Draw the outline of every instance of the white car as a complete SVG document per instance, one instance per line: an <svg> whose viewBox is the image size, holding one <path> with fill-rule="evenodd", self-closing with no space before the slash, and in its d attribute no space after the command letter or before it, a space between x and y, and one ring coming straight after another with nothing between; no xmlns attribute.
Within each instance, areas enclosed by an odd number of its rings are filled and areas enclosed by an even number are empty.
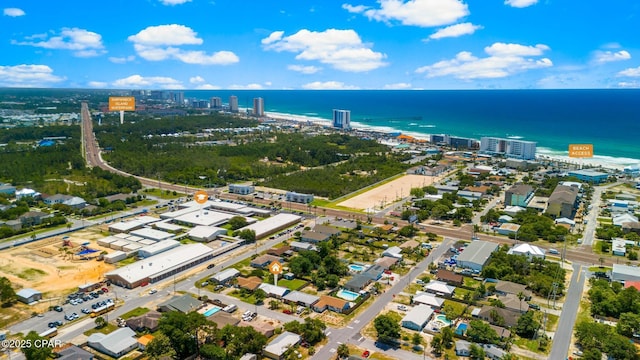
<svg viewBox="0 0 640 360"><path fill-rule="evenodd" d="M398 310L403 311L407 311L408 309L408 307L404 305L398 305L397 308Z"/></svg>
<svg viewBox="0 0 640 360"><path fill-rule="evenodd" d="M149 291L149 295L153 295L153 294L157 293L157 289L152 289Z"/></svg>

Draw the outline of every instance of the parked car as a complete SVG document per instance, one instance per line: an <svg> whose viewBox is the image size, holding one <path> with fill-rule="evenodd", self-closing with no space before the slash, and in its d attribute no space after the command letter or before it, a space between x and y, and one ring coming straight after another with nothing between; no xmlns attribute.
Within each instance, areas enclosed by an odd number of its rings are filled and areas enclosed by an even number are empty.
<svg viewBox="0 0 640 360"><path fill-rule="evenodd" d="M408 307L404 305L398 305L397 308L398 310L403 311L407 311L408 309Z"/></svg>
<svg viewBox="0 0 640 360"><path fill-rule="evenodd" d="M215 264L209 264L207 267L207 269L211 269L215 267Z"/></svg>
<svg viewBox="0 0 640 360"><path fill-rule="evenodd" d="M291 315L292 314L294 313L289 309L285 309L284 308L283 313Z"/></svg>
<svg viewBox="0 0 640 360"><path fill-rule="evenodd" d="M109 292L108 288L104 287L100 289L105 293Z"/></svg>
<svg viewBox="0 0 640 360"><path fill-rule="evenodd" d="M157 289L152 289L149 291L149 295L153 295L153 294L157 293Z"/></svg>
<svg viewBox="0 0 640 360"><path fill-rule="evenodd" d="M62 312L63 310L64 309L60 306L55 306L53 309L57 312Z"/></svg>
<svg viewBox="0 0 640 360"><path fill-rule="evenodd" d="M370 356L370 352L369 350L365 350L362 354L363 359L364 358L368 358Z"/></svg>
<svg viewBox="0 0 640 360"><path fill-rule="evenodd" d="M91 312L88 308L84 308L80 310L82 311L81 312L85 314L89 314Z"/></svg>

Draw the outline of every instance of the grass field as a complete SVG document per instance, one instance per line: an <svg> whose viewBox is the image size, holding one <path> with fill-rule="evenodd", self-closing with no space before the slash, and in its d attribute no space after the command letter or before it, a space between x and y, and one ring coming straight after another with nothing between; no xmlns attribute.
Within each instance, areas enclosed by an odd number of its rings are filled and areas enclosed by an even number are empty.
<svg viewBox="0 0 640 360"><path fill-rule="evenodd" d="M120 316L126 320L130 318L140 316L145 314L151 310L147 308L138 307Z"/></svg>
<svg viewBox="0 0 640 360"><path fill-rule="evenodd" d="M288 280L284 279L278 279L278 286L282 286L287 288L291 290L297 290L307 283L306 282L306 281L299 279Z"/></svg>

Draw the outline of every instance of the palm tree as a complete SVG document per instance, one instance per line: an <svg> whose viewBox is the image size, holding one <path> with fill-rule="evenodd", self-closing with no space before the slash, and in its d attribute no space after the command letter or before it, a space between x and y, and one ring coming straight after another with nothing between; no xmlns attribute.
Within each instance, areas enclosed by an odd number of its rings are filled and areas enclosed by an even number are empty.
<svg viewBox="0 0 640 360"><path fill-rule="evenodd" d="M604 261L605 261L604 257L600 257L598 260L600 263L600 267L603 267L604 265Z"/></svg>
<svg viewBox="0 0 640 360"><path fill-rule="evenodd" d="M340 344L337 349L337 354L339 358L347 358L349 355L349 349L347 345L343 343L344 344Z"/></svg>
<svg viewBox="0 0 640 360"><path fill-rule="evenodd" d="M518 292L517 296L520 301L519 308L520 306L520 312L522 312L521 306L523 305L521 304L523 299L525 298L525 294L521 291L519 292Z"/></svg>

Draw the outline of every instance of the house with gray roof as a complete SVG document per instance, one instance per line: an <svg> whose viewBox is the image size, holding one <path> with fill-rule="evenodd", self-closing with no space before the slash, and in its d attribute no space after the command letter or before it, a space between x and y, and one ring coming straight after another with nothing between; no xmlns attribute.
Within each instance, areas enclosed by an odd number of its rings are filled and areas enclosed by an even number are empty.
<svg viewBox="0 0 640 360"><path fill-rule="evenodd" d="M412 330L421 331L425 327L430 320L435 311L426 305L419 305L414 307L405 315L401 321L401 326Z"/></svg>
<svg viewBox="0 0 640 360"><path fill-rule="evenodd" d="M79 347L75 345L70 346L56 352L57 356L56 360L91 360L95 359L94 355Z"/></svg>
<svg viewBox="0 0 640 360"><path fill-rule="evenodd" d="M28 288L24 288L17 292L16 295L18 300L26 304L32 304L42 299L42 293L39 291L34 289Z"/></svg>
<svg viewBox="0 0 640 360"><path fill-rule="evenodd" d="M283 298L286 295L291 291L287 288L266 283L262 283L259 287L259 289L262 289L269 297L273 297L279 299Z"/></svg>
<svg viewBox="0 0 640 360"><path fill-rule="evenodd" d="M498 249L499 245L495 243L478 240L470 243L462 253L458 255L457 262L457 267L466 268L473 270L481 271L486 264L487 264L492 253Z"/></svg>
<svg viewBox="0 0 640 360"><path fill-rule="evenodd" d="M302 339L300 335L287 331L285 331L273 340L264 348L263 353L264 356L270 359L279 360L283 359L285 352L290 348L298 344Z"/></svg>
<svg viewBox="0 0 640 360"><path fill-rule="evenodd" d="M123 327L108 334L96 333L93 334L88 337L87 342L88 346L98 351L108 355L114 358L118 358L138 347L138 343L135 337L135 332L128 327Z"/></svg>
<svg viewBox="0 0 640 360"><path fill-rule="evenodd" d="M234 268L228 268L216 274L209 279L219 284L224 284L228 283L241 274L240 271Z"/></svg>
<svg viewBox="0 0 640 360"><path fill-rule="evenodd" d="M495 345L491 344L483 344L482 347L487 358L493 360L499 360L503 358L503 357L508 353L503 350Z"/></svg>
<svg viewBox="0 0 640 360"><path fill-rule="evenodd" d="M468 357L470 356L470 351L471 343L467 341L463 340L456 340L455 345L455 352L457 356L461 356Z"/></svg>
<svg viewBox="0 0 640 360"><path fill-rule="evenodd" d="M186 294L185 295L172 297L171 299L165 302L158 305L158 311L162 312L175 311L179 311L185 314L196 310L201 307L203 303L199 300L190 295Z"/></svg>
<svg viewBox="0 0 640 360"><path fill-rule="evenodd" d="M365 287L371 283L373 279L369 276L365 274L361 273L362 274L357 274L352 277L348 282L344 284L344 288L351 291L356 292L363 290Z"/></svg>
<svg viewBox="0 0 640 360"><path fill-rule="evenodd" d="M298 291L291 291L283 297L283 300L288 303L293 303L302 306L308 307L308 308L312 306L320 300L320 297L302 292Z"/></svg>

